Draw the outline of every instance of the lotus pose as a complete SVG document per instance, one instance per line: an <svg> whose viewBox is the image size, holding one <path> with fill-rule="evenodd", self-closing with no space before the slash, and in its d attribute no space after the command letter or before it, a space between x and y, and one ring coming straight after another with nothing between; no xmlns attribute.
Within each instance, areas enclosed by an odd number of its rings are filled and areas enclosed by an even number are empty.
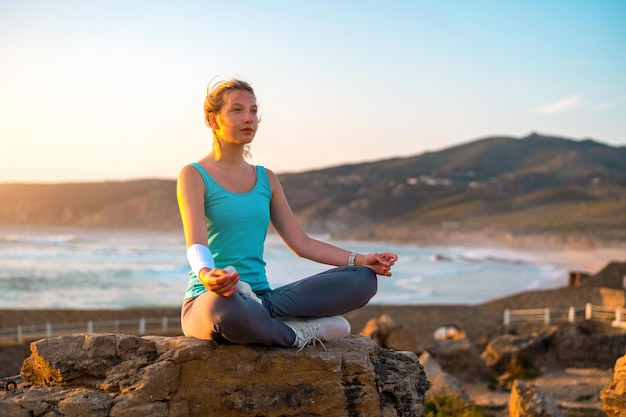
<svg viewBox="0 0 626 417"><path fill-rule="evenodd" d="M259 121L257 114L258 108L254 91L248 83L234 79L219 84L207 92L204 108L206 122L213 132L213 150L197 162L183 167L177 180L177 195L191 270L181 313L183 333L196 338L242 344L249 343L302 348L311 342L336 340L350 334L350 325L341 315L366 304L377 291L377 275L390 276L397 255L389 252L362 254L348 251L313 238L306 234L292 211L276 174L260 165L253 165L247 162L249 146L255 136ZM275 289L270 286L265 270L264 243L270 222L287 246L298 256L336 267Z"/></svg>

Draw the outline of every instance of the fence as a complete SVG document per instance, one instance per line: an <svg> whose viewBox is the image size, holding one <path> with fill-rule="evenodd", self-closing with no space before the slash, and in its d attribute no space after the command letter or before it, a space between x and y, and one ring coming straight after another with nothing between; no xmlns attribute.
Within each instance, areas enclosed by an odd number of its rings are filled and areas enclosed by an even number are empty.
<svg viewBox="0 0 626 417"><path fill-rule="evenodd" d="M611 321L611 325L614 327L626 328L626 322L625 309L622 307L613 308L615 307L595 306L589 303L583 308L568 307L570 309L552 309L548 308L538 309L505 309L504 314L504 325L509 327L513 322L538 323L542 323L546 325L556 323L573 322L579 319L605 321Z"/></svg>
<svg viewBox="0 0 626 417"><path fill-rule="evenodd" d="M89 334L98 333L120 333L144 335L149 333L152 334L163 334L174 331L174 325L180 329L180 317L171 318L167 317L161 318L145 318L121 320L77 322L71 323L48 323L44 324L19 326L11 328L0 329L0 342L16 342L21 343L27 340L35 340L40 338L58 336L77 333L85 333Z"/></svg>

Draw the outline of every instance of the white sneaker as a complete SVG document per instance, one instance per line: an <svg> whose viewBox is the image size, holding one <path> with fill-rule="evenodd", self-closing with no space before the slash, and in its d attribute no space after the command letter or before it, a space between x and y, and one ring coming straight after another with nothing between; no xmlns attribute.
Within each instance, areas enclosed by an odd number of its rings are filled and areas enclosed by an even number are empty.
<svg viewBox="0 0 626 417"><path fill-rule="evenodd" d="M238 291L244 298L249 299L250 299L257 302L262 305L262 301L261 300L254 292L249 284L240 280L238 283Z"/></svg>
<svg viewBox="0 0 626 417"><path fill-rule="evenodd" d="M315 345L318 341L326 351L323 341L330 341L340 339L350 334L350 324L346 319L339 315L337 316L307 319L292 319L283 321L296 333L296 339L292 347L299 347L298 352L311 343Z"/></svg>

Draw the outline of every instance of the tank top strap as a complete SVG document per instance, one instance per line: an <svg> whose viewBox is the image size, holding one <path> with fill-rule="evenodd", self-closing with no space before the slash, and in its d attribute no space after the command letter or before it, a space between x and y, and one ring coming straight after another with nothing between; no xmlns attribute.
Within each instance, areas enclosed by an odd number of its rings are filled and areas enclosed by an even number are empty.
<svg viewBox="0 0 626 417"><path fill-rule="evenodd" d="M196 169L200 174L203 180L205 187L205 191L206 189L207 193L210 188L210 184L212 184L214 180L213 179L210 175L201 165L196 162L193 162L188 165L190 165Z"/></svg>

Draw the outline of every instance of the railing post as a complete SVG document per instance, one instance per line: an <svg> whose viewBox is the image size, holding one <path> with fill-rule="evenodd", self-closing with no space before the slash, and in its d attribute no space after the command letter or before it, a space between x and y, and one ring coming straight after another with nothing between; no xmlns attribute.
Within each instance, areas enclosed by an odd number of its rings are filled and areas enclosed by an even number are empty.
<svg viewBox="0 0 626 417"><path fill-rule="evenodd" d="M548 308L545 309L544 324L549 325L551 320L550 313L550 309Z"/></svg>
<svg viewBox="0 0 626 417"><path fill-rule="evenodd" d="M140 318L139 325L139 333L140 335L144 335L146 332L146 319L144 318Z"/></svg>
<svg viewBox="0 0 626 417"><path fill-rule="evenodd" d="M506 326L510 325L511 320L510 317L511 314L510 309L505 309L504 312L504 325Z"/></svg>
<svg viewBox="0 0 626 417"><path fill-rule="evenodd" d="M569 309L568 314L568 322L572 323L575 322L575 309L572 305Z"/></svg>
<svg viewBox="0 0 626 417"><path fill-rule="evenodd" d="M621 325L622 319L622 312L620 307L617 307L615 311L615 322L614 322L618 327Z"/></svg>
<svg viewBox="0 0 626 417"><path fill-rule="evenodd" d="M23 326L19 325L17 327L17 341L20 343L24 342L23 341L22 327Z"/></svg>
<svg viewBox="0 0 626 417"><path fill-rule="evenodd" d="M587 303L585 307L585 318L586 320L590 320L592 317L592 307L591 303Z"/></svg>
<svg viewBox="0 0 626 417"><path fill-rule="evenodd" d="M162 331L165 332L167 331L168 327L168 320L167 316L164 316L162 319Z"/></svg>
<svg viewBox="0 0 626 417"><path fill-rule="evenodd" d="M52 336L52 327L50 323L46 323L46 337L49 338Z"/></svg>
<svg viewBox="0 0 626 417"><path fill-rule="evenodd" d="M119 333L120 324L120 320L115 320L114 323L114 333Z"/></svg>
<svg viewBox="0 0 626 417"><path fill-rule="evenodd" d="M87 334L92 334L93 332L93 321L89 320L87 324Z"/></svg>

